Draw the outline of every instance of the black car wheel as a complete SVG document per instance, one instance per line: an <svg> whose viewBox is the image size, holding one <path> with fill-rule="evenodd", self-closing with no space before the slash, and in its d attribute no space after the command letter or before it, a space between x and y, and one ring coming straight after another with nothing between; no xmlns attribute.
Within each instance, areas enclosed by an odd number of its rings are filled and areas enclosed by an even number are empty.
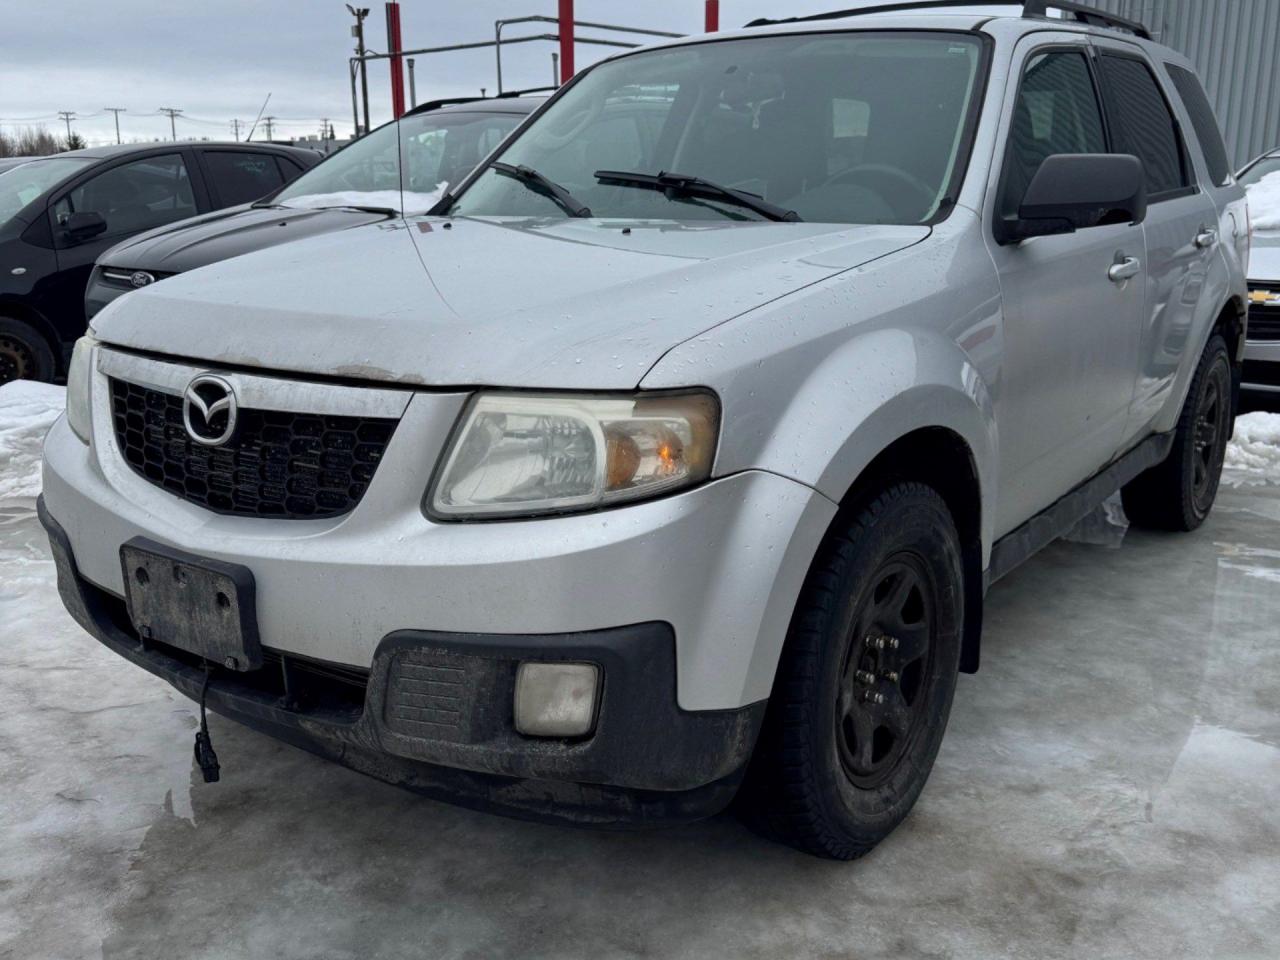
<svg viewBox="0 0 1280 960"><path fill-rule="evenodd" d="M931 487L902 481L865 500L826 541L805 585L783 652L765 722L740 801L749 821L768 835L810 853L837 859L854 859L868 852L906 817L925 785L945 731L957 678L963 618L963 576L959 538L945 502Z"/></svg>
<svg viewBox="0 0 1280 960"><path fill-rule="evenodd" d="M37 331L24 323L6 318L0 317L0 384L21 379L48 381L53 377L54 367L52 354L47 344Z"/></svg>
<svg viewBox="0 0 1280 960"><path fill-rule="evenodd" d="M1123 489L1124 508L1131 521L1143 527L1177 531L1191 531L1200 526L1210 513L1218 491L1227 446L1232 430L1232 377L1228 351L1221 336L1214 335L1204 350L1191 383L1177 427L1171 452L1165 461L1142 474Z"/></svg>

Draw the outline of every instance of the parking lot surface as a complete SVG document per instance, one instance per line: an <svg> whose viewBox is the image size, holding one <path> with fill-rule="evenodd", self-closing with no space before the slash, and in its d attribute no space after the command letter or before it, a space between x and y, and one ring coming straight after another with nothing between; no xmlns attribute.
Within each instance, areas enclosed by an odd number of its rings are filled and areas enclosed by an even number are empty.
<svg viewBox="0 0 1280 960"><path fill-rule="evenodd" d="M196 705L100 647L71 621L56 600L53 566L29 498L0 499L0 924L0 958L730 957L969 958L1275 958L1280 929L1280 487L1232 473L1210 521L1195 535L1154 535L1130 529L1119 548L1061 541L991 590L981 673L961 677L949 733L923 799L905 825L867 859L849 865L816 860L757 838L730 815L677 829L640 833L589 832L512 821L431 802L330 764L217 717L209 718L224 780L207 787L191 761Z"/></svg>

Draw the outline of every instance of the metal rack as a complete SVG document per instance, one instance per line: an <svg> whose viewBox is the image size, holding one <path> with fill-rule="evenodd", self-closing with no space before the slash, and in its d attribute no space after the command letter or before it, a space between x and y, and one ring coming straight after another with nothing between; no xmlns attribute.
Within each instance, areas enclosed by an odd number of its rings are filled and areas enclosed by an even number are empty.
<svg viewBox="0 0 1280 960"><path fill-rule="evenodd" d="M840 10L811 15L777 19L761 18L747 24L747 28L763 26L840 19L872 14L981 5L1003 5L1020 7L1024 18L1047 19L1050 8L1066 14L1076 22L1126 31L1144 39L1151 39L1151 34L1143 24L1069 0L904 0L857 8Z"/></svg>

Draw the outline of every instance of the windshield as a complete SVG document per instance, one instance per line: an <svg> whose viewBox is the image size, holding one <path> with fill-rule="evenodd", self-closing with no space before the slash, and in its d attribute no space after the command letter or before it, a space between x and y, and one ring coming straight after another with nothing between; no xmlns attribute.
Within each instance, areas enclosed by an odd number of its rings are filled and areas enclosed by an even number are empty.
<svg viewBox="0 0 1280 960"><path fill-rule="evenodd" d="M1239 177L1239 183L1244 186L1249 186L1257 183L1267 176L1280 172L1280 156L1263 158L1257 162Z"/></svg>
<svg viewBox="0 0 1280 960"><path fill-rule="evenodd" d="M31 161L0 173L0 223L6 222L28 204L40 196L54 185L95 161L81 158L51 158Z"/></svg>
<svg viewBox="0 0 1280 960"><path fill-rule="evenodd" d="M918 224L929 222L949 207L957 169L966 161L966 136L983 58L979 40L969 35L920 32L903 33L851 32L701 43L625 56L589 71L500 154L503 163L529 167L569 192L578 203L600 218L761 220L767 214L708 190L658 189L616 179L601 182L596 172L677 173L754 195L809 222ZM567 217L565 207L519 178L489 168L471 184L450 211L456 216Z"/></svg>
<svg viewBox="0 0 1280 960"><path fill-rule="evenodd" d="M407 117L382 127L314 167L273 198L272 202L292 207L380 206L400 210L406 215L424 213L439 200L447 186L461 181L524 119L523 115L500 113L436 112ZM401 159L404 163L404 177L401 183Z"/></svg>

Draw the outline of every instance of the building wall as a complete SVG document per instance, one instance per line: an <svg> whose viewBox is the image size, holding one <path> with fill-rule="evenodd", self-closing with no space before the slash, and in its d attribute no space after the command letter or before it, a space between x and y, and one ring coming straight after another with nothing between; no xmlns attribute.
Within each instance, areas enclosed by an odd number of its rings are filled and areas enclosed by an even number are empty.
<svg viewBox="0 0 1280 960"><path fill-rule="evenodd" d="M1237 168L1264 151L1280 146L1280 0L1085 0L1089 5L1145 23L1155 39L1181 52L1193 61L1216 109L1229 152Z"/></svg>

